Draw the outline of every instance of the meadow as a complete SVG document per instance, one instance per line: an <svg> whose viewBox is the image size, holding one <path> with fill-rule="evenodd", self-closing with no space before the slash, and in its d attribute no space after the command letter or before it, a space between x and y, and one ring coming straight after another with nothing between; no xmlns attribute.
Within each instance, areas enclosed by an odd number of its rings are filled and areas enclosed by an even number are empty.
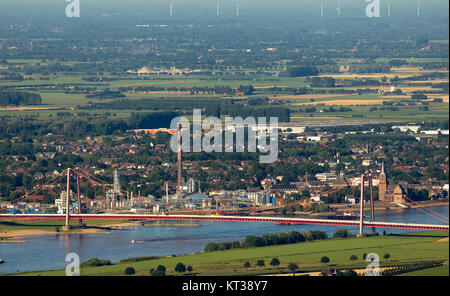
<svg viewBox="0 0 450 296"><path fill-rule="evenodd" d="M332 239L284 245L244 249L235 249L231 250L163 257L156 259L136 262L118 263L110 266L92 267L82 267L81 274L86 276L95 275L123 275L125 268L132 266L136 271L136 275L149 275L149 270L161 264L165 266L169 275L175 275L174 266L179 262L194 267L194 275L257 275L287 273L287 264L291 262L298 264L299 268L298 272L308 272L317 271L331 267L339 269L361 269L367 267L367 262L363 260L363 254L375 253L379 255L381 262L381 266L393 266L427 260L443 260L448 263L449 245L448 240L442 239L448 236L448 232L438 232L434 231L385 236L338 239ZM18 275L41 275L50 276L65 275L63 270L23 272ZM269 266L269 261L276 256L281 263L277 268ZM256 267L256 260L265 260L266 267ZM321 257L326 256L330 259L329 263L321 263ZM243 264L248 261L251 265L250 269L244 268ZM358 256L357 260L353 261L349 259L353 255ZM388 259L382 257L387 253L392 256Z"/></svg>

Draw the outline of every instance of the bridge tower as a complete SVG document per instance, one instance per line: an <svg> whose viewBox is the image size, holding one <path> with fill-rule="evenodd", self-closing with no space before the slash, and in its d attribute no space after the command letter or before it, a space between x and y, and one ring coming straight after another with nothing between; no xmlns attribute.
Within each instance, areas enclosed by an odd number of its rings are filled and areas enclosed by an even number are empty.
<svg viewBox="0 0 450 296"><path fill-rule="evenodd" d="M379 185L378 187L379 191L378 196L379 194L379 200L382 201L387 201L386 195L387 187L387 178L384 169L384 161L382 164L381 171L379 175Z"/></svg>
<svg viewBox="0 0 450 296"><path fill-rule="evenodd" d="M360 231L359 235L363 235L364 225L364 189L365 189L364 185L366 180L367 180L369 184L371 215L371 222L375 221L374 203L373 194L373 175L363 174L361 176L361 185L360 206ZM375 227L372 227L372 232L375 233Z"/></svg>
<svg viewBox="0 0 450 296"><path fill-rule="evenodd" d="M68 168L67 171L67 179L66 190L67 194L66 199L66 211L65 224L67 231L70 227L70 168Z"/></svg>
<svg viewBox="0 0 450 296"><path fill-rule="evenodd" d="M373 179L371 176L369 179L369 188L370 194L371 212L371 222L374 222L375 220L374 204L373 193ZM374 226L372 226L372 232L375 233L375 231L376 231Z"/></svg>
<svg viewBox="0 0 450 296"><path fill-rule="evenodd" d="M361 176L361 183L360 206L360 230L359 235L361 235L363 234L364 222L363 220L364 216L364 185L365 177L363 173Z"/></svg>
<svg viewBox="0 0 450 296"><path fill-rule="evenodd" d="M80 190L79 175L77 172L76 176L77 184L77 196L78 210L78 214L81 214L81 205ZM79 219L79 226L82 226L82 219ZM87 190L86 191L86 198L87 196ZM87 187L85 188L87 189Z"/></svg>
<svg viewBox="0 0 450 296"><path fill-rule="evenodd" d="M182 164L181 145L181 125L179 122L177 129L177 146L178 144L177 151L177 185L176 192L178 196L178 199L181 195L182 183Z"/></svg>

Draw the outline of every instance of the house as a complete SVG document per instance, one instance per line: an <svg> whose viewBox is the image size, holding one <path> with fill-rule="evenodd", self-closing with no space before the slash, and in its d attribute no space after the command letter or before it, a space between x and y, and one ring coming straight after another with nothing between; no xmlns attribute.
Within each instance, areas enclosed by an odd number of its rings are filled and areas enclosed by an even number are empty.
<svg viewBox="0 0 450 296"><path fill-rule="evenodd" d="M279 185L273 185L269 188L270 192L275 193L288 193L286 194L298 193L298 188L294 185L287 185L281 184Z"/></svg>
<svg viewBox="0 0 450 296"><path fill-rule="evenodd" d="M347 196L346 194L345 199L345 203L356 204L356 198L352 196Z"/></svg>

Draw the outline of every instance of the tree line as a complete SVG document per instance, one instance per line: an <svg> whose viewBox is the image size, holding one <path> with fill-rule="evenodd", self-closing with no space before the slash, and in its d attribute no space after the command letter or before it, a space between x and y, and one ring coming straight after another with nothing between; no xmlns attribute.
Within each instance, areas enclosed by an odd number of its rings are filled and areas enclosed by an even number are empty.
<svg viewBox="0 0 450 296"><path fill-rule="evenodd" d="M7 92L0 92L0 106L7 106L12 105L16 106L29 105L38 105L42 104L42 99L40 95L39 94L23 92L14 92L11 91Z"/></svg>
<svg viewBox="0 0 450 296"><path fill-rule="evenodd" d="M316 231L301 232L293 231L291 232L285 233L265 234L261 236L256 236L250 235L245 237L241 242L237 241L216 243L209 243L204 249L205 252L211 252L221 250L225 250L239 248L250 248L277 245L290 244L308 241L317 240L328 239L326 232Z"/></svg>

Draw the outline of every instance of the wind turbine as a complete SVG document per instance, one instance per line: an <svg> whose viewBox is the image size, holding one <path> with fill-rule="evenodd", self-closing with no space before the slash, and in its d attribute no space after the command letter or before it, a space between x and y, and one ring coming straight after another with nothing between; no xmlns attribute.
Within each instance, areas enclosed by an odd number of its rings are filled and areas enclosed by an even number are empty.
<svg viewBox="0 0 450 296"><path fill-rule="evenodd" d="M391 5L390 0L387 0L388 4L387 2L388 13L388 17L392 16L391 15Z"/></svg>
<svg viewBox="0 0 450 296"><path fill-rule="evenodd" d="M325 1L321 0L321 17L325 16L324 15L324 2Z"/></svg>
<svg viewBox="0 0 450 296"><path fill-rule="evenodd" d="M417 16L420 17L420 0L417 0Z"/></svg>

